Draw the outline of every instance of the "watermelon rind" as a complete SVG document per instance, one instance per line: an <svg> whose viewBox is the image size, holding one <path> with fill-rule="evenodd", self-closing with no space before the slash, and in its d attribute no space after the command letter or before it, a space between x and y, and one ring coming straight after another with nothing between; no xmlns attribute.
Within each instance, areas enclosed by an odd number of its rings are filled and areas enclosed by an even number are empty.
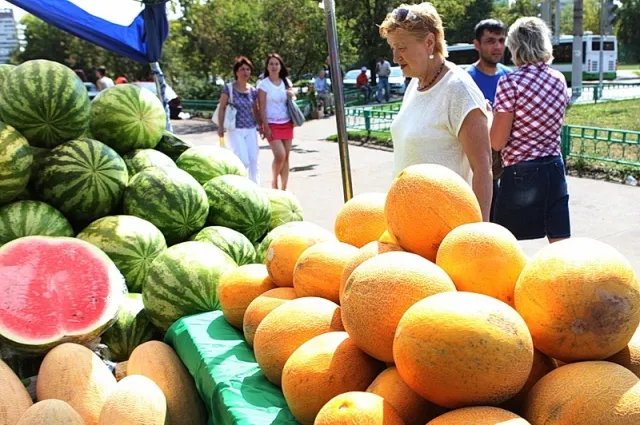
<svg viewBox="0 0 640 425"><path fill-rule="evenodd" d="M32 151L27 140L14 128L4 123L0 122L0 205L7 203L13 200L26 188L32 173L32 165L34 160Z"/></svg>
<svg viewBox="0 0 640 425"><path fill-rule="evenodd" d="M7 74L15 68L15 65L9 64L0 64L0 89L4 83Z"/></svg>
<svg viewBox="0 0 640 425"><path fill-rule="evenodd" d="M167 130L165 130L161 139L155 149L165 154L175 161L179 158L179 156L187 150L193 147L191 143L183 140L175 134Z"/></svg>
<svg viewBox="0 0 640 425"><path fill-rule="evenodd" d="M256 263L256 251L250 240L242 234L232 229L221 226L209 226L204 228L190 239L190 240L212 243L232 258L238 266Z"/></svg>
<svg viewBox="0 0 640 425"><path fill-rule="evenodd" d="M65 218L63 214L53 207L43 202L30 200L25 200L12 203L0 208L0 246L16 239L28 236L58 236L73 237L75 234L70 222Z"/></svg>
<svg viewBox="0 0 640 425"><path fill-rule="evenodd" d="M122 156L127 166L130 178L139 172L152 167L164 168L165 167L176 168L175 162L168 156L154 149L137 149Z"/></svg>
<svg viewBox="0 0 640 425"><path fill-rule="evenodd" d="M263 188L269 198L272 214L271 223L269 227L269 232L277 227L290 222L300 221L304 220L303 210L299 201L295 195L288 191L270 188Z"/></svg>
<svg viewBox="0 0 640 425"><path fill-rule="evenodd" d="M166 241L162 233L155 225L138 217L127 215L103 217L93 222L79 233L76 237L96 246L108 255L124 276L129 292L142 292L142 286L149 269L155 258L167 249Z"/></svg>
<svg viewBox="0 0 640 425"><path fill-rule="evenodd" d="M163 331L167 330L174 322L183 317L195 314L217 310L220 306L217 294L217 287L220 279L223 274L237 267L236 263L225 253L211 243L194 241L189 241L172 246L155 259L145 281L142 294L145 308L153 324Z"/></svg>
<svg viewBox="0 0 640 425"><path fill-rule="evenodd" d="M6 74L4 81L0 88L0 120L16 128L28 140L31 145L43 148L52 148L70 140L81 137L88 127L90 115L90 102L85 86L78 76L68 67L58 63L46 60L32 60L23 63Z"/></svg>
<svg viewBox="0 0 640 425"><path fill-rule="evenodd" d="M236 175L244 177L248 177L248 171L238 156L230 150L214 145L205 145L191 148L184 152L176 161L176 165L194 177L200 184L204 184L213 178L225 175Z"/></svg>

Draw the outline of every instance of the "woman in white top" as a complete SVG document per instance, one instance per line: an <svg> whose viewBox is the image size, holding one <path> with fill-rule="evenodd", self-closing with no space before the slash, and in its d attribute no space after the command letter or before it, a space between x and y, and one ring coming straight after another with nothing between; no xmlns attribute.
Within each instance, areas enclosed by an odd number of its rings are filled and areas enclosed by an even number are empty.
<svg viewBox="0 0 640 425"><path fill-rule="evenodd" d="M262 120L262 133L269 143L274 156L272 167L272 188L286 190L289 176L289 157L292 145L294 125L289 115L287 105L288 97L296 98L291 83L288 77L289 73L281 57L276 54L271 54L267 57L264 74L269 76L263 79L257 86L258 90L259 108ZM277 181L280 177L280 187Z"/></svg>
<svg viewBox="0 0 640 425"><path fill-rule="evenodd" d="M406 90L402 106L391 127L391 131L394 148L394 176L410 165L425 163L434 163L448 167L464 178L471 186L479 202L484 220L489 221L492 191L491 151L489 133L489 112L483 95L468 73L446 59L447 51L442 20L431 2L413 5L403 5L389 13L380 27L380 35L386 39L393 50L394 62L399 64L405 76L413 79Z"/></svg>

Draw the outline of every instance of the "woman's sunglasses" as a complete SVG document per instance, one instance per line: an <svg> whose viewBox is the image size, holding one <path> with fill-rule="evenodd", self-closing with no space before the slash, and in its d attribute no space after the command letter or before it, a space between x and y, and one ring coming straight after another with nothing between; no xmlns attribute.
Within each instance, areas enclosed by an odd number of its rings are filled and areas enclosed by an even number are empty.
<svg viewBox="0 0 640 425"><path fill-rule="evenodd" d="M420 18L408 9L406 8L399 8L394 10L394 14L398 22L404 22L405 20L416 21L420 19Z"/></svg>

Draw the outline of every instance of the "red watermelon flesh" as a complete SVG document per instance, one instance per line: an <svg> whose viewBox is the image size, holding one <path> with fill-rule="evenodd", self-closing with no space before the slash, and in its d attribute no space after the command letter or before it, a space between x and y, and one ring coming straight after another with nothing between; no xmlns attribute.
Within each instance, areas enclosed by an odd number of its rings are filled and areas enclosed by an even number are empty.
<svg viewBox="0 0 640 425"><path fill-rule="evenodd" d="M110 258L103 252L91 244L75 238L30 236L12 241L0 247L0 337L16 349L26 352L41 353L63 342L90 343L102 334L117 318L119 306L127 290L124 278Z"/></svg>

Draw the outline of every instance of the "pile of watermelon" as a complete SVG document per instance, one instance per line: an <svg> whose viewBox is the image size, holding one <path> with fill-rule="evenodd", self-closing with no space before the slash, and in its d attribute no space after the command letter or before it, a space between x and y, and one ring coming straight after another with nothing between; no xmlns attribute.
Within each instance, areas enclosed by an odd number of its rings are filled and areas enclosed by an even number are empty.
<svg viewBox="0 0 640 425"><path fill-rule="evenodd" d="M125 361L136 347L149 340L160 338L172 323L185 316L218 309L217 285L223 273L242 265L264 262L267 245L282 224L303 220L302 210L296 196L284 191L261 188L247 178L247 169L234 153L217 145L193 146L165 130L166 118L163 105L151 91L128 83L109 88L90 101L83 84L71 69L48 60L33 60L3 71L0 94L0 358L30 355L42 356L63 342L80 343L95 349L99 343L109 361Z"/></svg>

